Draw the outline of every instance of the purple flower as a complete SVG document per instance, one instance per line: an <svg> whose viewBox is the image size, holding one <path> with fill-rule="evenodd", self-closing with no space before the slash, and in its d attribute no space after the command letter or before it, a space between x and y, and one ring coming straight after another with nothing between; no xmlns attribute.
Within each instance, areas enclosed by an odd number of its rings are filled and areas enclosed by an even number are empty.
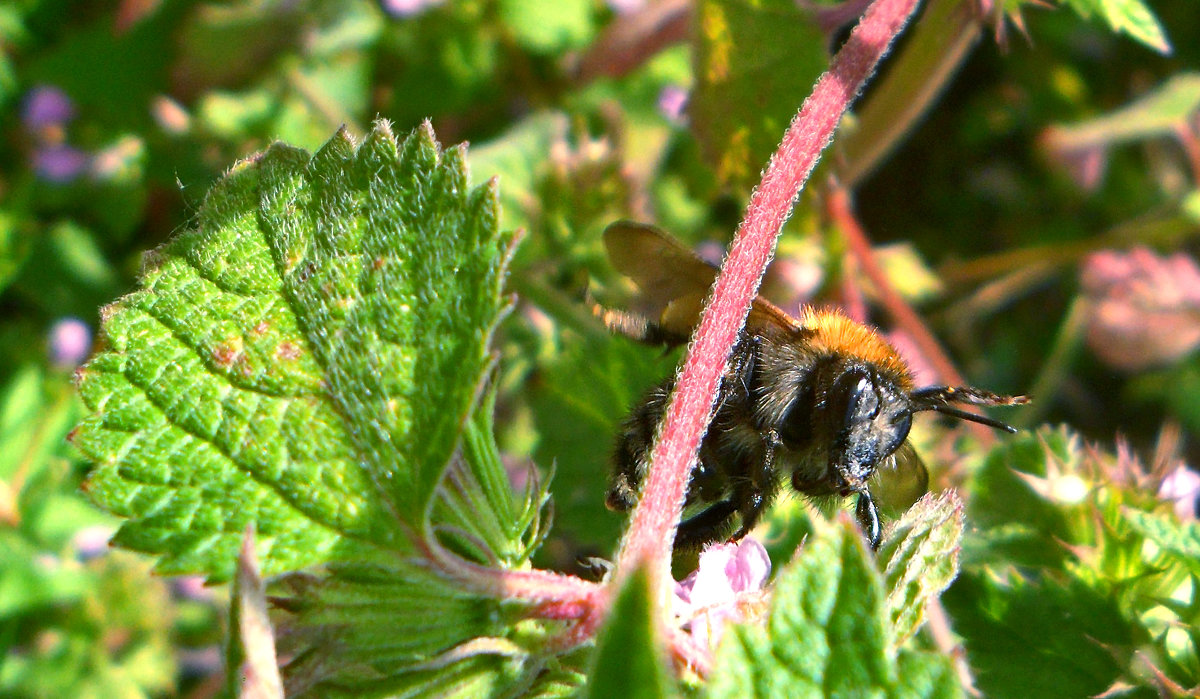
<svg viewBox="0 0 1200 699"><path fill-rule="evenodd" d="M660 91L657 102L659 111L672 123L679 124L684 123L684 113L688 100L688 92L678 85L668 85Z"/></svg>
<svg viewBox="0 0 1200 699"><path fill-rule="evenodd" d="M765 608L764 586L770 574L771 563L765 548L753 538L747 537L738 542L714 544L704 549L700 555L698 568L676 585L673 611L683 627L689 631L696 642L703 647L715 649L728 624L761 616Z"/></svg>
<svg viewBox="0 0 1200 699"><path fill-rule="evenodd" d="M50 182L59 183L67 183L78 177L88 166L90 160L88 154L78 149L65 144L43 146L34 151L32 157L32 166L39 177Z"/></svg>
<svg viewBox="0 0 1200 699"><path fill-rule="evenodd" d="M51 327L48 340L50 358L53 365L58 368L71 369L82 363L90 353L92 340L90 327L78 318L62 318Z"/></svg>
<svg viewBox="0 0 1200 699"><path fill-rule="evenodd" d="M83 562L92 560L108 553L110 549L109 543L114 533L113 527L105 525L93 525L77 531L72 538L71 543L76 552L77 559Z"/></svg>
<svg viewBox="0 0 1200 699"><path fill-rule="evenodd" d="M59 88L49 85L44 85L33 88L27 94L22 109L22 119L26 129L37 132L48 128L59 127L63 126L75 116L75 108L71 99Z"/></svg>
<svg viewBox="0 0 1200 699"><path fill-rule="evenodd" d="M1084 293L1090 303L1088 309L1088 344L1098 357L1112 366L1127 370L1136 370L1178 360L1200 346L1200 268L1193 259L1183 253L1162 257L1145 248L1138 247L1127 252L1103 251L1092 254L1083 263L1081 281Z"/></svg>
<svg viewBox="0 0 1200 699"><path fill-rule="evenodd" d="M382 5L383 9L390 14L397 17L410 17L418 14L433 6L440 4L442 0L383 0Z"/></svg>
<svg viewBox="0 0 1200 699"><path fill-rule="evenodd" d="M1158 493L1160 499L1173 502L1175 511L1180 520L1185 521L1197 519L1197 500L1200 496L1200 474L1183 464L1178 464L1163 480Z"/></svg>
<svg viewBox="0 0 1200 699"><path fill-rule="evenodd" d="M174 594L181 599L203 602L210 602L214 600L215 596L212 588L206 586L204 577L199 575L188 575L171 579L171 587Z"/></svg>
<svg viewBox="0 0 1200 699"><path fill-rule="evenodd" d="M636 12L644 8L647 4L647 0L608 0L607 5L618 15L624 15Z"/></svg>

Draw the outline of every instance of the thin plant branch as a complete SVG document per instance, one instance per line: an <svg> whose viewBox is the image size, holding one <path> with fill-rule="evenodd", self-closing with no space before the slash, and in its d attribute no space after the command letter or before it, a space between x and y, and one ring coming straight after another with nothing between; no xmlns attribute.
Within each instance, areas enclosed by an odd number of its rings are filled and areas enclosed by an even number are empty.
<svg viewBox="0 0 1200 699"><path fill-rule="evenodd" d="M600 77L620 77L636 69L665 48L686 39L690 26L693 3L689 0L660 0L614 20L575 65L567 67L577 84L587 84Z"/></svg>

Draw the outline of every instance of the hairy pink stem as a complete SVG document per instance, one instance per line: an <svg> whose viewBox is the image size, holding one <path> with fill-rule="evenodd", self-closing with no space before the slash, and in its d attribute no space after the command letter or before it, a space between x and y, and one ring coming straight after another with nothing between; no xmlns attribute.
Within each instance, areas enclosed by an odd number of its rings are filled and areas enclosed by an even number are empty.
<svg viewBox="0 0 1200 699"><path fill-rule="evenodd" d="M793 203L831 137L842 116L917 6L917 0L875 0L819 80L789 127L751 200L688 352L658 440L652 452L652 466L618 558L619 578L640 565L647 565L653 589L666 592L675 531L680 517L690 471L709 417L721 376L775 246L776 236L789 214Z"/></svg>

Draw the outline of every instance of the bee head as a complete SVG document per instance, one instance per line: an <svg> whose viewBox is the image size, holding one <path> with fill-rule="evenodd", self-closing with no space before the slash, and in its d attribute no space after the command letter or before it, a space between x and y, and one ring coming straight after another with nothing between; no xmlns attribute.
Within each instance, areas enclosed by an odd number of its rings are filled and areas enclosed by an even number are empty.
<svg viewBox="0 0 1200 699"><path fill-rule="evenodd" d="M896 450L907 438L911 427L913 410L907 396L891 382L881 378L876 372L864 367L852 367L840 374L833 383L827 394L828 423L833 429L831 464L846 483L848 491L857 492L865 488L865 481L872 475L879 464Z"/></svg>

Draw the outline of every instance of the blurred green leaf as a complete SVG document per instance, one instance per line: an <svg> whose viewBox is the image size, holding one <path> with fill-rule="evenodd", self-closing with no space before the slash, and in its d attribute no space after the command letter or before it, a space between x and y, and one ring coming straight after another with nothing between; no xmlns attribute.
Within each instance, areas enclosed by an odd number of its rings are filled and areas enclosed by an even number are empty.
<svg viewBox="0 0 1200 699"><path fill-rule="evenodd" d="M1078 13L1087 19L1096 13L1115 32L1124 33L1150 48L1163 54L1170 54L1172 49L1164 31L1151 9L1141 0L1064 0Z"/></svg>
<svg viewBox="0 0 1200 699"><path fill-rule="evenodd" d="M270 91L261 88L243 92L236 93L217 90L206 93L199 103L197 110L198 121L203 127L219 137L229 139L243 138L259 129L269 118L276 108L273 95Z"/></svg>
<svg viewBox="0 0 1200 699"><path fill-rule="evenodd" d="M40 609L68 603L83 597L96 582L76 566L70 565L64 566L51 555L35 546L15 529L4 527L0 532L0 624L8 624L14 616L33 613Z"/></svg>
<svg viewBox="0 0 1200 699"><path fill-rule="evenodd" d="M1102 172L1111 148L1117 145L1154 138L1177 138L1189 128L1192 121L1200 111L1200 73L1184 72L1175 75L1163 84L1125 106L1102 115L1078 123L1052 126L1044 134L1043 143L1058 160L1069 169L1079 169L1082 175L1089 175L1086 166L1090 161Z"/></svg>
<svg viewBox="0 0 1200 699"><path fill-rule="evenodd" d="M1123 513L1133 528L1155 544L1177 562L1187 567L1193 576L1200 576L1200 523L1194 520L1183 522L1172 516L1129 509Z"/></svg>
<svg viewBox="0 0 1200 699"><path fill-rule="evenodd" d="M5 210L0 210L0 294L4 291L17 274L29 255L33 242L31 234L32 221L17 215L13 212Z"/></svg>
<svg viewBox="0 0 1200 699"><path fill-rule="evenodd" d="M632 574L620 590L609 612L608 619L597 640L595 663L589 672L590 680L584 695L587 699L622 696L631 699L653 699L678 695L668 672L647 576L642 568Z"/></svg>
<svg viewBox="0 0 1200 699"><path fill-rule="evenodd" d="M708 161L721 180L747 192L753 186L795 113L827 64L826 40L810 15L791 0L700 0L695 7L694 54L696 83L689 106L689 114Z"/></svg>
<svg viewBox="0 0 1200 699"><path fill-rule="evenodd" d="M500 17L519 44L534 53L545 54L583 46L594 32L593 3L588 0L500 0L498 4Z"/></svg>
<svg viewBox="0 0 1200 699"><path fill-rule="evenodd" d="M119 292L118 277L103 249L98 243L98 237L94 231L69 221L63 221L54 225L35 241L27 261L13 285L33 303L45 310L50 317L72 316L94 320L99 306L113 298Z"/></svg>
<svg viewBox="0 0 1200 699"><path fill-rule="evenodd" d="M115 553L96 558L81 569L77 563L66 561L40 564L44 566L74 567L81 588L75 600L59 599L38 613L35 623L23 627L35 634L31 637L17 637L18 647L10 649L0 671L0 695L15 697L125 697L136 699L163 695L173 688L176 666L169 633L173 616L165 583L149 575L145 564L125 554ZM42 584L54 589L62 577L57 574L48 576Z"/></svg>
<svg viewBox="0 0 1200 699"><path fill-rule="evenodd" d="M435 488L451 458L489 362L488 337L502 310L499 290L509 239L496 233L494 189L467 190L461 150L440 152L428 127L398 144L386 125L379 125L358 149L341 133L314 156L280 145L238 168L209 194L195 228L159 252L144 275L143 287L108 310L103 331L110 347L80 371L80 390L92 413L76 430L74 443L96 464L87 485L93 499L128 519L115 538L121 545L162 555L158 568L165 572L201 571L216 579L228 578L242 530L252 521L256 527L264 575L364 554L366 544L405 548L393 516L421 532Z"/></svg>
<svg viewBox="0 0 1200 699"><path fill-rule="evenodd" d="M1003 573L983 569L963 573L943 596L943 603L952 618L954 631L963 637L968 659L982 694L1001 699L1099 695L1120 678L1132 653L1134 637L1130 622L1121 614L1112 595L1087 586L1075 579L1060 581L1046 574L1030 580L1013 570Z"/></svg>
<svg viewBox="0 0 1200 699"><path fill-rule="evenodd" d="M500 225L503 230L531 229L543 205L539 198L538 185L547 165L547 155L556 143L565 143L568 130L568 120L564 115L552 112L538 112L527 117L493 140L472 147L468 156L473 176L479 178L499 177Z"/></svg>
<svg viewBox="0 0 1200 699"><path fill-rule="evenodd" d="M1067 464L1077 463L1080 458L1080 447L1076 436L1064 428L1054 430L1044 428L1034 433L1027 433L1005 440L990 452L981 469L975 474L971 483L967 517L970 528L966 543L966 561L981 557L989 559L1008 559L1017 564L1058 568L1065 562L1067 553L1059 542L1071 540L1064 514L1055 504L1036 493L1018 473L1042 477L1047 475L1047 461L1053 458Z"/></svg>
<svg viewBox="0 0 1200 699"><path fill-rule="evenodd" d="M875 252L878 260L894 290L910 302L919 303L940 295L943 290L943 284L936 274L930 269L916 249L909 243L898 243L877 248ZM868 280L864 280L863 286L874 294L878 293Z"/></svg>

